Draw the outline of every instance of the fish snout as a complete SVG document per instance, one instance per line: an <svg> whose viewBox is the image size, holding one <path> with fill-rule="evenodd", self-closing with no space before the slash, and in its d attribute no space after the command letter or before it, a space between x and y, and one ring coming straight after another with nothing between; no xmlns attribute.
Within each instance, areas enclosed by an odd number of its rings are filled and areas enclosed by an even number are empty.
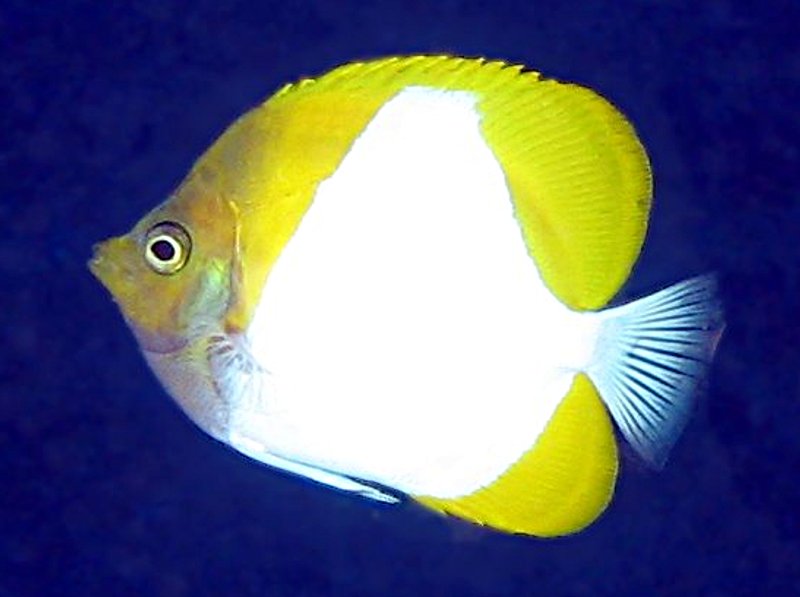
<svg viewBox="0 0 800 597"><path fill-rule="evenodd" d="M93 254L87 265L92 274L110 291L114 293L115 288L121 280L125 278L129 269L126 264L133 256L131 242L127 237L123 236L96 243L93 247Z"/></svg>

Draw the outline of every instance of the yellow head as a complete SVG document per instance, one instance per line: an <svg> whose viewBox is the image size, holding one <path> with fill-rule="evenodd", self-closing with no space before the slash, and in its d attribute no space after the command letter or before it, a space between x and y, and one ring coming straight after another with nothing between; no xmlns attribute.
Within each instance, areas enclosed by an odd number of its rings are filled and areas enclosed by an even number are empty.
<svg viewBox="0 0 800 597"><path fill-rule="evenodd" d="M236 296L237 278L240 265L238 250L238 219L235 207L204 183L202 176L190 176L171 198L141 219L128 234L105 241L96 246L90 269L114 297L151 367L169 392L194 421L214 437L224 436L227 411L215 386L207 355L208 338L225 328L225 316Z"/></svg>
<svg viewBox="0 0 800 597"><path fill-rule="evenodd" d="M112 294L156 376L184 410L203 430L224 441L230 407L219 389L220 372L214 370L212 355L227 354L231 343L238 343L247 327L270 268L302 218L320 181L331 174L360 128L329 116L337 111L317 109L319 97L299 92L291 99L285 91L237 120L200 158L182 185L166 202L145 216L128 234L98 244L89 268ZM363 121L379 106L374 102L360 113ZM333 95L344 106L348 96Z"/></svg>
<svg viewBox="0 0 800 597"><path fill-rule="evenodd" d="M159 353L175 352L187 346L200 326L219 326L231 296L231 273L235 270L237 221L234 208L214 193L203 193L202 184L191 177L171 198L141 219L129 233L103 242L96 246L90 269L114 297L144 351Z"/></svg>

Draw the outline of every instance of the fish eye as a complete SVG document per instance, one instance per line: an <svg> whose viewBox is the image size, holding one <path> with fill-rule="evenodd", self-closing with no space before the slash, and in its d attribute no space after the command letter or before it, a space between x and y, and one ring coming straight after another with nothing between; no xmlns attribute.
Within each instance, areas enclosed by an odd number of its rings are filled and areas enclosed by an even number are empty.
<svg viewBox="0 0 800 597"><path fill-rule="evenodd" d="M187 264L191 250L191 239L187 231L179 224L172 222L162 222L152 227L145 236L144 251L145 260L150 268L160 275L171 275L177 273Z"/></svg>

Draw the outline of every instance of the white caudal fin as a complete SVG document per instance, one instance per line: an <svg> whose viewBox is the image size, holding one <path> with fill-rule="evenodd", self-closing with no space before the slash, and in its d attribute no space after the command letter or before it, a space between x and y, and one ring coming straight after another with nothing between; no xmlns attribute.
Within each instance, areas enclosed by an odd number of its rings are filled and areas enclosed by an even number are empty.
<svg viewBox="0 0 800 597"><path fill-rule="evenodd" d="M699 386L703 382L724 326L721 307L716 297L716 281L713 274L690 279L641 299L600 313L602 321L593 360L587 371L625 438L648 464L661 468L691 414Z"/></svg>

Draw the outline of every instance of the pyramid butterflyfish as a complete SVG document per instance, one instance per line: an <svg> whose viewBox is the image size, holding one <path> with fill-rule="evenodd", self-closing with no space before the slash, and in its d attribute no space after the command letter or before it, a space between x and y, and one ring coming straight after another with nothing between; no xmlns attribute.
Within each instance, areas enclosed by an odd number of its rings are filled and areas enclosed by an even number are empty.
<svg viewBox="0 0 800 597"><path fill-rule="evenodd" d="M646 153L628 119L595 91L502 62L441 56L411 56L352 63L287 86L234 122L196 162L177 189L128 233L99 244L89 267L113 296L155 375L181 408L202 430L251 458L333 488L389 503L410 498L431 509L507 532L545 537L575 533L596 519L612 499L620 455L617 435L646 463L659 468L688 420L723 327L713 275L697 276L632 302L608 306L627 280L643 244L651 205L651 171Z"/></svg>

